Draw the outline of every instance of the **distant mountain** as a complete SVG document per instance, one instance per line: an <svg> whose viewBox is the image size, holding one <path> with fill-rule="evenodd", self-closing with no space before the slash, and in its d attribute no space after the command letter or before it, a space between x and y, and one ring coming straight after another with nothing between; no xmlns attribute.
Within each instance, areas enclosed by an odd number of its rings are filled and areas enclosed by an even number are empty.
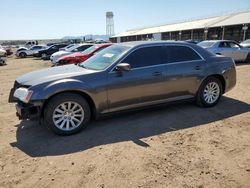
<svg viewBox="0 0 250 188"><path fill-rule="evenodd" d="M100 39L105 40L109 40L109 37L106 35L92 35L88 34L90 35L78 36L66 36L61 39L67 40L74 39L81 39L85 38L85 40L96 40Z"/></svg>

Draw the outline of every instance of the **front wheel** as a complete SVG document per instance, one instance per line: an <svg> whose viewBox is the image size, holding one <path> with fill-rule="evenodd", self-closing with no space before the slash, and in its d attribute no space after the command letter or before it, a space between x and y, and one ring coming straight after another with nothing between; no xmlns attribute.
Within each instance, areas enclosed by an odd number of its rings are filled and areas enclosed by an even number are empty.
<svg viewBox="0 0 250 188"><path fill-rule="evenodd" d="M18 55L22 58L24 58L28 55L26 53L22 52Z"/></svg>
<svg viewBox="0 0 250 188"><path fill-rule="evenodd" d="M64 93L56 96L49 101L44 110L44 116L46 125L55 133L59 135L70 135L78 132L88 124L90 120L91 113L90 108L86 100L81 96L76 94L70 93Z"/></svg>
<svg viewBox="0 0 250 188"><path fill-rule="evenodd" d="M47 54L46 53L42 53L41 56L41 57L44 61L47 57Z"/></svg>
<svg viewBox="0 0 250 188"><path fill-rule="evenodd" d="M208 107L212 107L216 105L219 101L222 94L222 84L220 80L218 78L214 77L209 77L211 78L208 78L204 81L203 82L197 94L197 98L196 101L199 106Z"/></svg>

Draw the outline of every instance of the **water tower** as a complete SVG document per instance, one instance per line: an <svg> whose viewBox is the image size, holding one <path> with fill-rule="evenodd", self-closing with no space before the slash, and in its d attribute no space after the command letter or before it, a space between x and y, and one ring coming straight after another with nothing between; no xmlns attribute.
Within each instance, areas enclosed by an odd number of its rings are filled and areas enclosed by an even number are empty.
<svg viewBox="0 0 250 188"><path fill-rule="evenodd" d="M114 35L114 22L113 18L114 16L113 12L106 12L106 35L109 36L109 37Z"/></svg>

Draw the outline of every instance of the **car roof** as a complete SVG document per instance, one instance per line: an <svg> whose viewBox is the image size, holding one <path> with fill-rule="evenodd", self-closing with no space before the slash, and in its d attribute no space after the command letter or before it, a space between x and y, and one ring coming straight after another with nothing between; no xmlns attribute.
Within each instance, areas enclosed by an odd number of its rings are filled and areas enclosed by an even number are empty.
<svg viewBox="0 0 250 188"><path fill-rule="evenodd" d="M134 47L138 46L151 45L167 45L165 44L171 45L182 44L190 46L197 45L195 44L190 43L183 41L174 41L169 40L165 41L135 41L131 42L117 43L125 46Z"/></svg>
<svg viewBox="0 0 250 188"><path fill-rule="evenodd" d="M232 40L204 40L206 41L201 41L204 42L236 42Z"/></svg>
<svg viewBox="0 0 250 188"><path fill-rule="evenodd" d="M94 45L99 47L108 46L112 45L114 43L102 43L100 44L94 44Z"/></svg>
<svg viewBox="0 0 250 188"><path fill-rule="evenodd" d="M78 45L78 48L79 46L90 45L95 45L92 43L81 43L76 45Z"/></svg>

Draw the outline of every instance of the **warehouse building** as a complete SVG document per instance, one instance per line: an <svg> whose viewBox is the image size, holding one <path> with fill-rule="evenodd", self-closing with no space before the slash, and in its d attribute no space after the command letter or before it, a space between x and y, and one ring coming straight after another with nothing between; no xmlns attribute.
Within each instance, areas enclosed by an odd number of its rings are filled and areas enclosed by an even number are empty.
<svg viewBox="0 0 250 188"><path fill-rule="evenodd" d="M140 29L131 30L115 35L109 39L113 42L126 42L130 41L153 40L195 40L199 41L206 40L218 40L222 39L229 40L234 40L238 42L242 41L246 39L250 39L250 11L245 12L239 12L221 16L213 17L197 20L183 22L159 26Z"/></svg>

